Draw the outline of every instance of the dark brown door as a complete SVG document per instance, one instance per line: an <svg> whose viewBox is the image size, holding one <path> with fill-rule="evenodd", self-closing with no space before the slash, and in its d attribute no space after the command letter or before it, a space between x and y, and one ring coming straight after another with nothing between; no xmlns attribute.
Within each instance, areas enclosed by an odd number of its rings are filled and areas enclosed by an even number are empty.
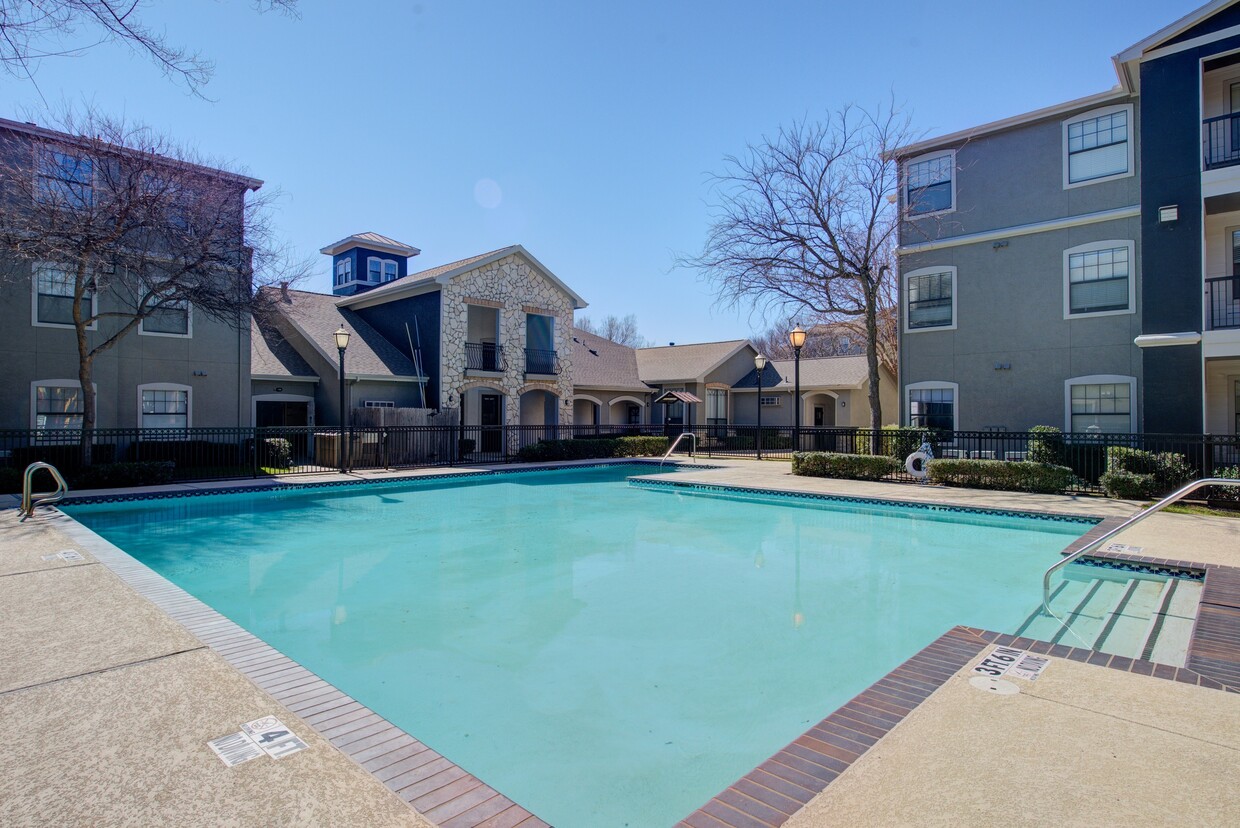
<svg viewBox="0 0 1240 828"><path fill-rule="evenodd" d="M480 402L481 449L484 453L496 453L500 451L501 441L501 396L493 394L482 394Z"/></svg>

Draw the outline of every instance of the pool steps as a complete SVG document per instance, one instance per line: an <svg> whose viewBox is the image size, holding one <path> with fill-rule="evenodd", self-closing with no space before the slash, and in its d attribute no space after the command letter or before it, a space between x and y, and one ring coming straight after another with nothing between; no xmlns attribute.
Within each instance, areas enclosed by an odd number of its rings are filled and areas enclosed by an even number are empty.
<svg viewBox="0 0 1240 828"><path fill-rule="evenodd" d="M1058 618L1048 616L1039 609L1032 612L1015 634L1025 637L1177 666L1184 666L1202 587L1201 581L1073 565L1064 570L1064 581L1052 592L1050 605Z"/></svg>

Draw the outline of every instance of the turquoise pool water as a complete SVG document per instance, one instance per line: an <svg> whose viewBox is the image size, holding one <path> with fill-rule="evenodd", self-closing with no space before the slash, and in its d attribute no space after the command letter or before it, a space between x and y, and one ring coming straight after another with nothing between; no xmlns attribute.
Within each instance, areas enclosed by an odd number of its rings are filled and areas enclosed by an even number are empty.
<svg viewBox="0 0 1240 828"><path fill-rule="evenodd" d="M1040 601L1040 573L1087 524L818 502L757 502L630 487L624 478L652 469L613 467L360 487L226 495L65 507L68 513L155 570L559 828L671 825L956 623L1013 631Z"/></svg>

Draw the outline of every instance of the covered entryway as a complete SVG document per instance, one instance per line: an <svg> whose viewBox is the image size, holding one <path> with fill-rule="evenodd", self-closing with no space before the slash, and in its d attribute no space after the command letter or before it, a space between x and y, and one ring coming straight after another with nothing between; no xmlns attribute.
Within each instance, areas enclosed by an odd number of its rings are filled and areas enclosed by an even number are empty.
<svg viewBox="0 0 1240 828"><path fill-rule="evenodd" d="M290 440L293 463L298 464L304 463L311 458L312 443L309 438L309 426L314 425L314 401L312 397L287 394L269 394L252 397L253 412L253 422L256 428L291 429L305 428L303 432L291 431L283 431L280 436Z"/></svg>
<svg viewBox="0 0 1240 828"><path fill-rule="evenodd" d="M499 455L503 450L503 427L505 420L505 399L501 390L487 386L476 386L461 392L463 433L460 451L465 458L472 454Z"/></svg>
<svg viewBox="0 0 1240 828"><path fill-rule="evenodd" d="M829 429L836 427L836 412L837 398L832 394L817 392L803 395L802 423L812 429ZM838 450L834 435L817 432L812 432L802 438L803 450L824 451Z"/></svg>

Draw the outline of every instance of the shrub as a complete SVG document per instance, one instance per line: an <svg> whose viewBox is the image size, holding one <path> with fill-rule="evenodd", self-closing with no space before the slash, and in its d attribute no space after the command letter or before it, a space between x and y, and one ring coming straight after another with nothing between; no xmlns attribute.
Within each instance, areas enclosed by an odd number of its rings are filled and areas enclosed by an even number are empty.
<svg viewBox="0 0 1240 828"><path fill-rule="evenodd" d="M935 459L927 463L928 478L931 482L943 485L973 488L1038 493L1059 493L1068 489L1073 481L1072 469L1063 466L1025 461L1018 462L980 459Z"/></svg>
<svg viewBox="0 0 1240 828"><path fill-rule="evenodd" d="M1129 499L1139 499L1160 496L1181 486L1193 478L1193 470L1183 455L1171 452L1156 453L1119 446L1110 446L1106 453L1106 471L1099 479L1108 496Z"/></svg>
<svg viewBox="0 0 1240 828"><path fill-rule="evenodd" d="M137 461L94 465L82 469L72 476L71 481L72 487L86 489L160 485L172 482L175 466L171 461Z"/></svg>
<svg viewBox="0 0 1240 828"><path fill-rule="evenodd" d="M1033 426L1028 432L1032 435L1028 441L1028 451L1027 460L1031 462L1058 465L1064 465L1064 440L1062 430L1053 426Z"/></svg>
<svg viewBox="0 0 1240 828"><path fill-rule="evenodd" d="M1108 497L1123 499L1144 500L1152 498L1157 490L1155 477L1152 473L1146 474L1117 469L1105 472L1099 480Z"/></svg>
<svg viewBox="0 0 1240 828"><path fill-rule="evenodd" d="M263 467L281 469L287 469L293 465L292 443L286 438L262 438L260 444L259 464Z"/></svg>
<svg viewBox="0 0 1240 828"><path fill-rule="evenodd" d="M55 466L64 473L82 466L80 445L74 444L58 444L51 445L33 445L17 447L12 450L11 463L23 471L29 464L36 462L46 462ZM101 464L111 463L116 457L116 445L111 443L97 443L92 446L92 463Z"/></svg>
<svg viewBox="0 0 1240 828"><path fill-rule="evenodd" d="M1240 503L1240 486L1216 486L1203 489L1203 494L1209 501L1231 503ZM1211 476L1232 480L1240 480L1240 465L1216 469Z"/></svg>
<svg viewBox="0 0 1240 828"><path fill-rule="evenodd" d="M544 462L619 457L632 457L658 455L666 453L670 440L665 437L626 436L616 438L544 440L523 447L518 451L517 459L526 462Z"/></svg>
<svg viewBox="0 0 1240 828"><path fill-rule="evenodd" d="M128 459L132 461L170 461L180 468L194 467L233 466L242 462L238 443L226 442L218 442L202 439L186 439L184 440L171 440L137 441L130 446ZM244 463L252 462L247 458Z"/></svg>
<svg viewBox="0 0 1240 828"><path fill-rule="evenodd" d="M756 437L752 428L746 434L742 429L737 429L743 433L716 438L716 444L721 450L756 451ZM790 435L781 433L777 430L762 428L762 446L764 451L787 450L793 448L793 441Z"/></svg>
<svg viewBox="0 0 1240 828"><path fill-rule="evenodd" d="M878 440L878 454L891 457L903 463L909 454L919 450L923 440L928 440L936 453L941 436L939 432L922 427L902 426L890 424L882 427ZM863 430L856 435L856 451L860 454L871 454L873 431Z"/></svg>
<svg viewBox="0 0 1240 828"><path fill-rule="evenodd" d="M458 449L459 453L463 458L473 453L476 446L476 441L472 439L463 438L458 441Z"/></svg>
<svg viewBox="0 0 1240 828"><path fill-rule="evenodd" d="M826 452L796 452L793 456L793 475L847 479L878 480L898 470L902 464L895 458L883 455L845 454Z"/></svg>

